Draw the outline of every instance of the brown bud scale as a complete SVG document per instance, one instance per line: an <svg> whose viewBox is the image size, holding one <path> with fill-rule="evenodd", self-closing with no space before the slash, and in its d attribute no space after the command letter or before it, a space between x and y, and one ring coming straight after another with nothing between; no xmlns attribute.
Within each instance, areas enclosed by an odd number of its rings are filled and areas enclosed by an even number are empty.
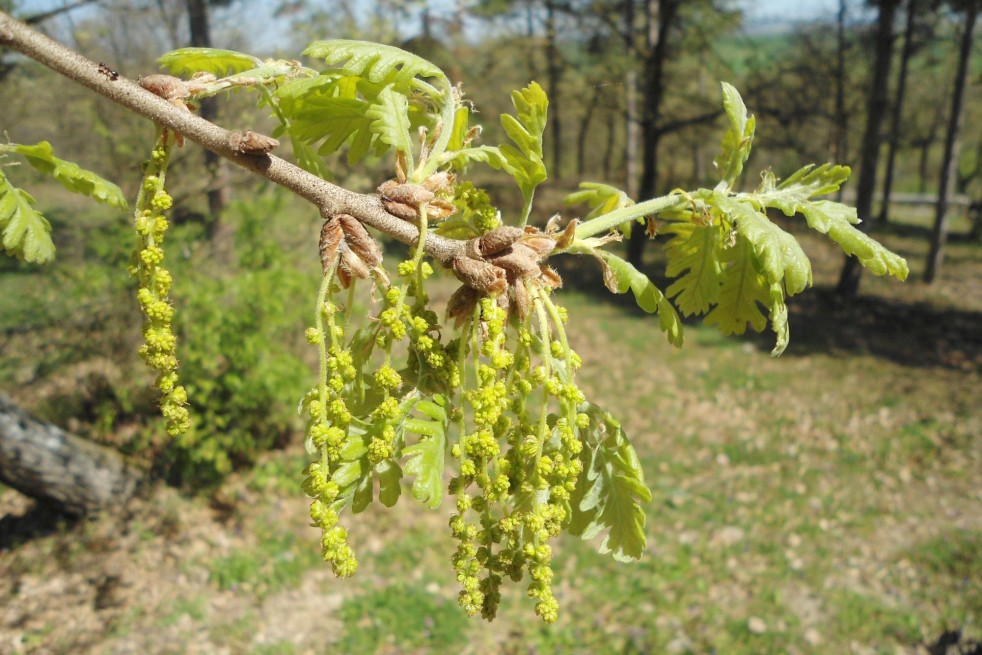
<svg viewBox="0 0 982 655"><path fill-rule="evenodd" d="M489 256L503 251L521 238L525 232L522 229L514 226L501 226L491 230L482 236L479 241L479 250L483 257Z"/></svg>
<svg viewBox="0 0 982 655"><path fill-rule="evenodd" d="M323 270L325 274L329 271L337 256L337 251L343 237L342 229L340 224L335 218L325 221L320 234L319 249Z"/></svg>
<svg viewBox="0 0 982 655"><path fill-rule="evenodd" d="M387 212L403 220L414 223L418 221L418 214L416 208L399 202L383 199L383 205Z"/></svg>
<svg viewBox="0 0 982 655"><path fill-rule="evenodd" d="M419 185L413 184L399 184L392 180L389 180L378 187L377 191L384 199L414 206L427 203L433 200L435 196L433 192Z"/></svg>
<svg viewBox="0 0 982 655"><path fill-rule="evenodd" d="M520 243L516 243L505 250L489 259L494 265L508 271L510 279L522 279L537 276L540 272L538 255L531 249Z"/></svg>
<svg viewBox="0 0 982 655"><path fill-rule="evenodd" d="M452 268L458 279L480 292L487 294L497 294L503 292L507 285L507 278L505 270L486 262L462 256L456 256L452 262Z"/></svg>
<svg viewBox="0 0 982 655"><path fill-rule="evenodd" d="M373 268L382 262L382 250L378 243L368 232L361 222L349 214L339 214L337 218L343 230L346 244L369 268Z"/></svg>
<svg viewBox="0 0 982 655"><path fill-rule="evenodd" d="M162 74L155 74L141 77L138 82L143 88L160 97L170 101L179 100L183 100L190 97L190 92L186 83L182 80L173 76Z"/></svg>
<svg viewBox="0 0 982 655"><path fill-rule="evenodd" d="M261 155L269 152L280 145L279 140L265 135L250 131L241 132L234 131L229 134L229 146L235 151L243 154L254 155Z"/></svg>

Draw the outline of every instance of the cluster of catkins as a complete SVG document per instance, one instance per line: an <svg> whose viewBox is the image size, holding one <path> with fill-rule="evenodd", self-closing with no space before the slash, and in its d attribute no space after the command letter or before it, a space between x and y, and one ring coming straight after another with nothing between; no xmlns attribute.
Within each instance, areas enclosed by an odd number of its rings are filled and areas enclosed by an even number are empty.
<svg viewBox="0 0 982 655"><path fill-rule="evenodd" d="M143 330L144 343L139 350L139 354L149 368L157 372L156 386L161 393L160 402L161 412L165 419L167 433L173 436L186 433L190 427L186 390L178 382L176 348L176 338L172 330L173 307L168 299L173 277L162 265L164 257L163 242L169 223L165 213L172 205L172 199L164 187L171 147L169 134L162 132L152 152L151 159L144 164L144 177L136 204L135 215L135 226L138 238L138 245L131 260L129 272L139 280L138 302L145 319Z"/></svg>
<svg viewBox="0 0 982 655"><path fill-rule="evenodd" d="M448 486L457 503L449 528L458 545L451 559L461 588L458 601L469 614L495 617L504 576L517 581L529 575L528 595L536 600L535 612L548 623L557 620L558 604L552 592L551 541L570 520L570 498L582 469L578 433L589 420L576 409L584 400L573 379L581 359L570 349L565 333L566 312L551 301L551 291L560 285L559 276L542 261L569 234L501 226L496 213L481 207L471 213L483 234L468 241L464 254L452 261L451 269L463 283L448 303L447 316L459 332L444 344L438 318L422 285L434 270L422 257L429 207L419 206L414 214L423 234L410 259L398 265L399 282L391 283L382 267L381 251L358 221L346 215L328 217L321 234L321 254L325 272L314 326L307 331L308 340L321 350L321 379L300 404L308 420L307 443L314 458L306 470L305 490L313 499L310 517L322 530L322 553L338 575L351 575L357 566L345 529L338 525L338 514L352 499L344 490L365 473L363 461L378 471L399 458L404 445L393 422L402 415L401 404L408 395L440 393L451 400L450 427L457 434L448 447L458 466ZM354 297L350 292L346 307L334 298L357 279L370 279L379 290L382 305L367 326L347 335L339 315L348 312ZM472 205L481 200L480 190L464 186L459 204ZM389 185L379 189L387 203L409 195Z"/></svg>

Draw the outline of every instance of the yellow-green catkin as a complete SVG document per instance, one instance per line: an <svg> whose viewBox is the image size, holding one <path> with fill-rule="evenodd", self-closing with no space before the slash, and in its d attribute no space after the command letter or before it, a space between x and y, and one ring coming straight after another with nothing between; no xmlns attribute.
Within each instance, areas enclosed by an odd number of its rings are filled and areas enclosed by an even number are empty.
<svg viewBox="0 0 982 655"><path fill-rule="evenodd" d="M161 133L153 150L151 159L145 163L145 175L138 195L134 218L139 243L133 255L129 272L140 281L137 298L145 319L143 329L144 343L138 352L146 364L157 373L156 385L160 392L160 409L166 421L166 432L173 437L186 432L190 426L186 390L178 382L176 350L176 338L172 331L173 307L168 299L173 277L162 265L164 257L163 242L169 224L165 213L173 204L164 187L167 165L172 145L166 133Z"/></svg>

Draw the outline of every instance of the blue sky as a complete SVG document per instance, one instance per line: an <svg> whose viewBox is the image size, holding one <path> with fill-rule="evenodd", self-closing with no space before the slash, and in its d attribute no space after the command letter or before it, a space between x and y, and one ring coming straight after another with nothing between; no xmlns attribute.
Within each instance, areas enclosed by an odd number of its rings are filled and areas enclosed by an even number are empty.
<svg viewBox="0 0 982 655"><path fill-rule="evenodd" d="M740 6L749 20L769 20L773 19L794 21L813 19L817 17L832 16L836 13L838 4L837 0L739 0L736 4Z"/></svg>

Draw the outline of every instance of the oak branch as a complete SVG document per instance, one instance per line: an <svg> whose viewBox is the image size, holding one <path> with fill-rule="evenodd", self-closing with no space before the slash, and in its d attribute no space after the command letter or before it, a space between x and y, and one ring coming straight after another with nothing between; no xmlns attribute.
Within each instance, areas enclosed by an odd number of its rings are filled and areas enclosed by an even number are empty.
<svg viewBox="0 0 982 655"><path fill-rule="evenodd" d="M286 188L315 205L324 217L345 213L407 245L414 245L420 236L417 226L387 213L378 195L357 193L330 183L278 157L268 154L247 154L234 147L233 133L202 118L148 91L135 82L118 75L106 75L104 66L86 58L0 11L0 45L11 48L122 106L250 171ZM464 242L428 234L423 247L429 256L447 265L464 252Z"/></svg>

